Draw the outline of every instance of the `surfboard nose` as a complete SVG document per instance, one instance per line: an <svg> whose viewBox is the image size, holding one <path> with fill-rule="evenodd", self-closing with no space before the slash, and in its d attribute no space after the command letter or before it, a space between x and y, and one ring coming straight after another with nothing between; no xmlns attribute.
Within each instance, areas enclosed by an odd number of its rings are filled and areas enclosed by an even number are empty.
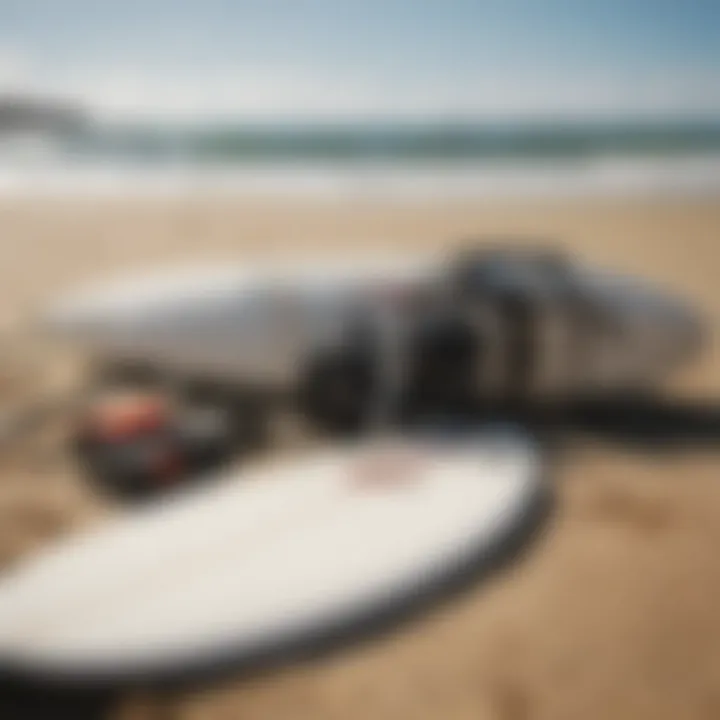
<svg viewBox="0 0 720 720"><path fill-rule="evenodd" d="M103 341L108 337L113 338L126 335L134 326L143 323L142 315L131 316L121 304L115 305L99 300L80 298L68 298L45 311L37 321L41 329L52 337L79 343Z"/></svg>
<svg viewBox="0 0 720 720"><path fill-rule="evenodd" d="M699 312L682 303L677 303L668 319L668 331L672 334L675 351L680 360L686 359L690 360L695 358L704 349L706 334L706 322Z"/></svg>
<svg viewBox="0 0 720 720"><path fill-rule="evenodd" d="M679 298L648 287L646 296L642 299L639 310L645 315L645 321L656 342L656 348L661 358L666 358L668 363L672 365L685 362L694 359L703 348L705 336L705 322L698 311Z"/></svg>
<svg viewBox="0 0 720 720"><path fill-rule="evenodd" d="M696 359L705 346L706 324L700 312L684 300L651 284L639 284L632 291L618 297L617 310L628 321L629 344L633 347L639 361L637 366L640 372L646 372L648 376L660 378Z"/></svg>
<svg viewBox="0 0 720 720"><path fill-rule="evenodd" d="M70 336L88 329L107 319L106 313L98 309L93 303L79 302L71 300L61 302L45 310L40 317L40 322L44 329L48 330L54 334L66 335Z"/></svg>
<svg viewBox="0 0 720 720"><path fill-rule="evenodd" d="M195 308L216 304L242 294L244 276L233 269L208 267L196 269L190 268L171 269L164 272L149 272L135 276L122 277L84 287L61 297L43 314L42 325L55 333L76 337L88 334L134 331L153 332L171 318L177 319L188 315Z"/></svg>
<svg viewBox="0 0 720 720"><path fill-rule="evenodd" d="M706 325L704 317L684 298L658 284L627 275L602 271L587 271L581 278L587 302L597 311L597 322L594 327L593 353L587 360L590 376L597 373L603 387L634 388L649 388L664 381L695 359L705 347Z"/></svg>

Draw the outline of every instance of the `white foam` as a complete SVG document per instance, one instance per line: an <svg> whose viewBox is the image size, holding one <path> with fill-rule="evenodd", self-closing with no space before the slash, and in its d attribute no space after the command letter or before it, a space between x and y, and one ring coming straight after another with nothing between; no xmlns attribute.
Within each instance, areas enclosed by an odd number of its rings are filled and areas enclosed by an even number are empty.
<svg viewBox="0 0 720 720"><path fill-rule="evenodd" d="M338 200L372 199L387 200L539 197L711 195L720 191L720 155L666 157L606 157L583 161L530 161L483 163L478 161L434 163L257 164L173 165L156 166L133 164L70 163L50 160L43 162L0 162L0 197L176 197L206 195L219 196L290 197Z"/></svg>

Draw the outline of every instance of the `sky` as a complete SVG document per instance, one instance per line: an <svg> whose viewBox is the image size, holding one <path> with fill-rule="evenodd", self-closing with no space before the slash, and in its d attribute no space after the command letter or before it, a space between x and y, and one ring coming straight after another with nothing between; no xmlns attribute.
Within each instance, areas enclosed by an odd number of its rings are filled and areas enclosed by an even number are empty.
<svg viewBox="0 0 720 720"><path fill-rule="evenodd" d="M76 97L100 115L182 119L241 117L282 119L338 117L474 117L689 115L720 115L720 0L0 0L0 89Z"/></svg>

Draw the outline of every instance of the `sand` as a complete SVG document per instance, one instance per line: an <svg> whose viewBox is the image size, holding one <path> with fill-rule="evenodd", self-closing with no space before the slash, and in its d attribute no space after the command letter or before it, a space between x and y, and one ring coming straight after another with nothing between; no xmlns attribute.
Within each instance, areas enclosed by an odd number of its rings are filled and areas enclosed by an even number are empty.
<svg viewBox="0 0 720 720"><path fill-rule="evenodd" d="M532 552L497 577L384 638L302 666L254 678L234 678L191 692L128 699L118 711L120 718L172 717L181 720L333 720L346 718L471 720L698 718L720 718L720 461L711 450L648 451L619 442L589 442L566 451L557 470L557 507L552 521ZM378 201L343 203L198 198L194 200L1 201L0 206L0 283L4 298L0 324L7 329L36 311L48 298L82 280L173 261L193 261L352 252L414 253L449 249L468 239L490 235L523 235L550 240L588 259L648 275L690 297L704 310L712 327L720 317L720 204L713 199L660 201L655 199L461 203L383 204ZM83 482L53 436L0 457L0 560L11 563L76 524L102 516L104 502ZM698 366L677 381L673 392L696 398L720 395L720 349L715 341ZM29 365L7 346L3 351L9 369L0 388L4 398L36 390ZM47 366L57 369L63 360L50 354Z"/></svg>

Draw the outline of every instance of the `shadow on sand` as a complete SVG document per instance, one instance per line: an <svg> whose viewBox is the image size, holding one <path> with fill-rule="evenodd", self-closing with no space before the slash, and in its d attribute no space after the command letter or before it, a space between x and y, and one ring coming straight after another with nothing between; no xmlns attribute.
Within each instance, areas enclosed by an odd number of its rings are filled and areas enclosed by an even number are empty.
<svg viewBox="0 0 720 720"><path fill-rule="evenodd" d="M709 401L688 401L656 396L633 396L628 395L610 398L528 406L497 405L483 408L479 415L487 420L500 419L528 427L557 447L563 448L583 442L593 441L613 444L623 447L654 452L687 449L720 449L720 403Z"/></svg>

